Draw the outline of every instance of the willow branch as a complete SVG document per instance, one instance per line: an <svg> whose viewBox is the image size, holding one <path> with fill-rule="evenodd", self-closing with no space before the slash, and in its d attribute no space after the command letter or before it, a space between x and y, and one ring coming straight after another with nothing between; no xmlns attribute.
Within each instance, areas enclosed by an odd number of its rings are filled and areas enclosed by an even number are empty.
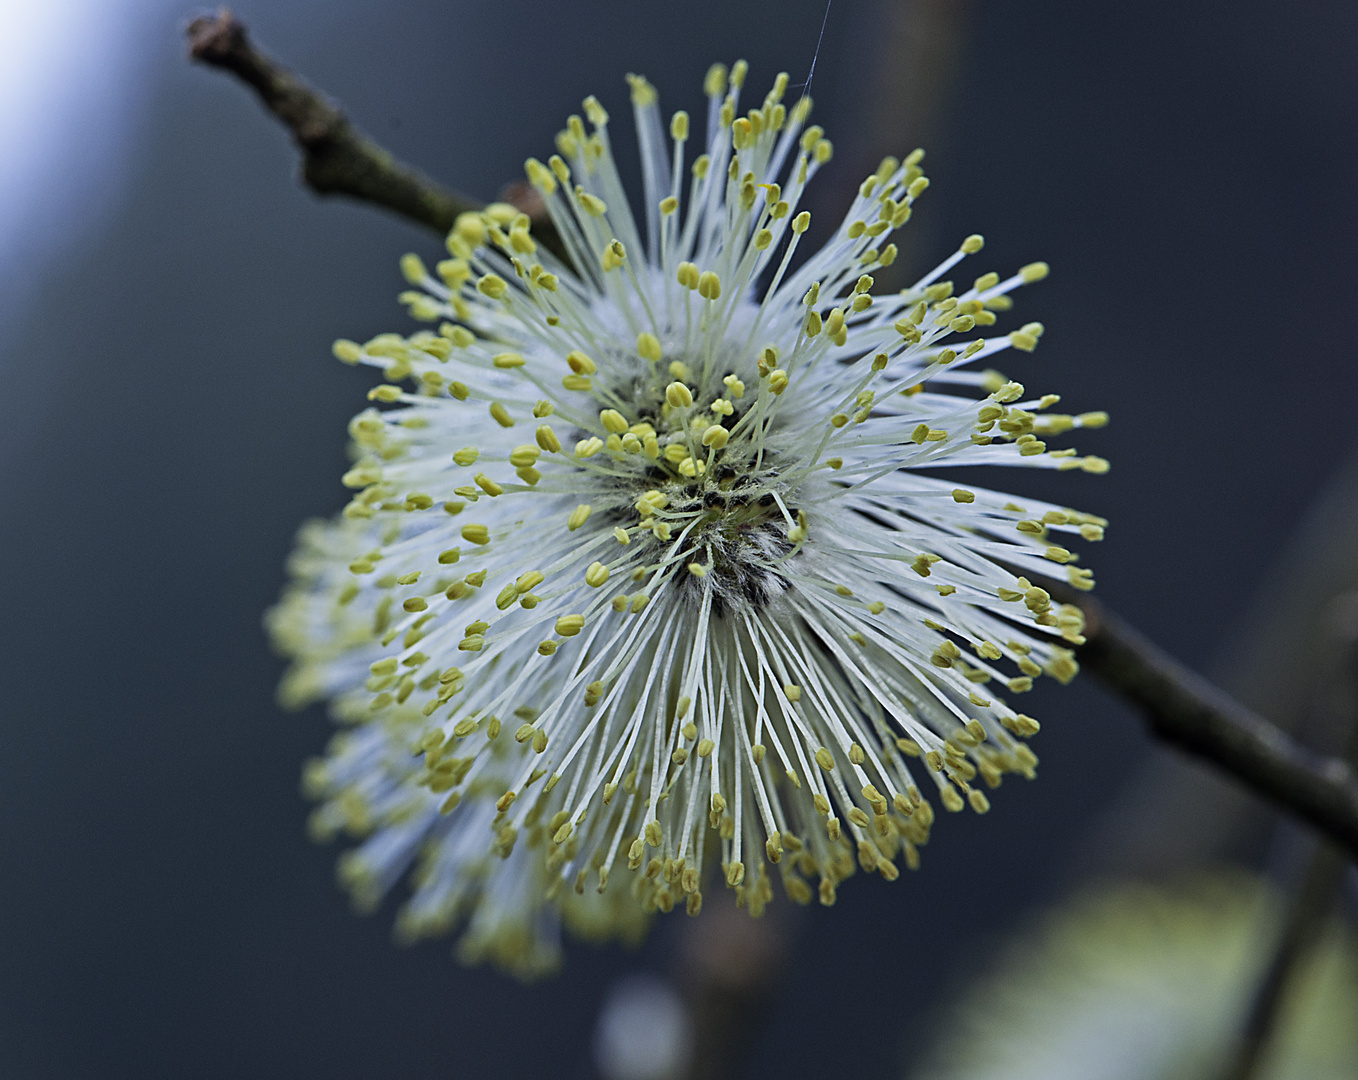
<svg viewBox="0 0 1358 1080"><path fill-rule="evenodd" d="M1263 1074L1297 976L1323 934L1327 918L1341 892L1348 866L1342 852L1324 840L1317 842L1302 884L1292 897L1269 963L1255 989L1238 1040L1222 1074L1222 1080L1255 1080ZM1337 681L1343 687L1342 702L1345 760L1351 766L1358 764L1358 663L1358 592L1343 595L1330 605L1332 629L1344 648Z"/></svg>
<svg viewBox="0 0 1358 1080"><path fill-rule="evenodd" d="M1344 760L1312 753L1278 727L1239 704L1216 687L1182 665L1118 617L1081 594L1076 601L1086 614L1086 642L1076 649L1080 664L1144 713L1152 732L1160 739L1218 767L1248 789L1301 818L1346 851L1351 858L1358 857L1358 777Z"/></svg>
<svg viewBox="0 0 1358 1080"><path fill-rule="evenodd" d="M353 125L338 106L254 45L245 25L224 9L216 14L198 17L187 28L190 58L234 75L255 90L265 108L290 131L302 157L302 179L319 195L344 195L381 206L444 235L451 229L459 214L484 208L480 201L447 188L396 158ZM544 245L561 256L560 240L537 199L524 199L521 193L507 198L534 219L533 230Z"/></svg>

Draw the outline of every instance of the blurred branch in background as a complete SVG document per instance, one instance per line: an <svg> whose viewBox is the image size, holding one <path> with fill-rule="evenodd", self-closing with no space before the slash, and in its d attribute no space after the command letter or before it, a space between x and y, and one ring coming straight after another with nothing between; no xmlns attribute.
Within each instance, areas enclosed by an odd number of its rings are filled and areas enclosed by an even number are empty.
<svg viewBox="0 0 1358 1080"><path fill-rule="evenodd" d="M723 1080L736 1074L751 1035L757 1031L788 954L789 923L797 914L786 907L771 909L757 920L737 908L731 895L723 891L709 901L705 917L685 924L677 956L678 980L686 1001L695 1037L692 1056L683 1080Z"/></svg>
<svg viewBox="0 0 1358 1080"><path fill-rule="evenodd" d="M253 45L246 26L226 10L194 19L187 28L190 58L232 74L255 90L264 106L290 131L302 155L302 179L319 195L344 195L381 206L445 235L461 213L483 209L482 202L447 188L405 164L358 130L334 103ZM522 205L511 195L509 199L532 217L539 239L560 257L565 256L551 222L533 209L541 210L540 201Z"/></svg>
<svg viewBox="0 0 1358 1080"><path fill-rule="evenodd" d="M1222 1075L1222 1080L1253 1080L1263 1073L1280 1019L1287 1006L1293 982L1324 932L1325 924L1340 894L1350 865L1345 853L1323 839L1314 842L1309 863L1293 896L1270 961L1251 998L1238 1041ZM1329 672L1316 702L1320 721L1333 730L1316 733L1322 741L1342 746L1347 764L1358 767L1358 592L1349 592L1338 598L1327 607L1327 634L1312 636L1325 639L1316 644L1338 646L1338 656L1330 649L1322 650L1334 658L1337 671Z"/></svg>
<svg viewBox="0 0 1358 1080"><path fill-rule="evenodd" d="M1221 1075L1223 1080L1252 1080L1261 1075L1270 1045L1286 1004L1290 984L1324 931L1327 917L1334 906L1348 863L1344 856L1334 846L1321 841L1318 845L1301 887L1291 901L1272 956L1250 1002L1240 1038Z"/></svg>

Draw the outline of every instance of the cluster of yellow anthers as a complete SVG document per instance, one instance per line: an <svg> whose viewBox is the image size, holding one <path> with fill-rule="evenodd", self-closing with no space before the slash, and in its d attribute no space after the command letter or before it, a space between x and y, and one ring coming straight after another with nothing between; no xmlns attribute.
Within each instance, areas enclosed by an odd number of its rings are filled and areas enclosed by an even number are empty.
<svg viewBox="0 0 1358 1080"><path fill-rule="evenodd" d="M947 809L983 811L1005 772L1031 776L1037 760L1023 741L1039 727L992 689L1023 693L1042 672L1067 682L1082 627L1078 609L1056 606L1034 579L1058 574L1079 589L1093 584L1065 539L1100 540L1106 522L1089 514L940 479L948 466L1007 465L1105 472L1106 461L1048 447L1045 438L1106 423L1106 414L1064 415L978 363L1009 347L1032 352L1043 326L962 341L1012 307L1011 291L1047 275L1044 263L958 285L943 276L983 245L977 235L909 289L874 294L874 276L897 255L889 240L928 185L918 151L869 175L840 225L819 251L798 251L811 219L797 204L832 148L818 127L805 127L810 100L784 106L785 74L757 108L738 115L745 64L710 71L706 148L686 170L689 117L675 113L666 135L653 87L630 78L642 163L646 220L634 221L609 149L607 112L592 97L558 137L558 155L526 164L569 256L569 265L538 246L525 216L502 204L459 219L433 275L415 255L403 260L410 313L437 329L335 345L340 360L382 368L385 379L350 428L357 460L343 481L357 492L339 521L309 532L273 627L295 663L284 692L295 701L328 696L353 729L311 774L323 831L346 826L371 835L345 863L357 889L378 896L419 858L408 925L438 930L510 889L535 918L599 893L607 910L699 909L708 863L756 915L771 896L771 872L794 899L830 902L855 863L890 878L916 863L934 816L923 786ZM596 930L617 920L597 905L578 917ZM621 892L608 886L618 861L636 872Z"/></svg>

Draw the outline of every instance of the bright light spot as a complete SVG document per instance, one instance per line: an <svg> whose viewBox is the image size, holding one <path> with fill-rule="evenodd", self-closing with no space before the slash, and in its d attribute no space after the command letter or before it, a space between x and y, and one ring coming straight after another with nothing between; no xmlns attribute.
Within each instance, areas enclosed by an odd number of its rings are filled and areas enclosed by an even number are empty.
<svg viewBox="0 0 1358 1080"><path fill-rule="evenodd" d="M12 272L15 256L26 261L56 251L69 236L88 223L89 213L103 205L115 184L131 118L143 95L146 61L172 30L168 0L0 0L0 41L5 45L0 71L0 270Z"/></svg>
<svg viewBox="0 0 1358 1080"><path fill-rule="evenodd" d="M670 1080L683 1074L692 1049L689 1018L684 1004L669 984L654 977L642 975L623 979L613 986L601 1010L595 1041L596 1064L605 1080Z"/></svg>

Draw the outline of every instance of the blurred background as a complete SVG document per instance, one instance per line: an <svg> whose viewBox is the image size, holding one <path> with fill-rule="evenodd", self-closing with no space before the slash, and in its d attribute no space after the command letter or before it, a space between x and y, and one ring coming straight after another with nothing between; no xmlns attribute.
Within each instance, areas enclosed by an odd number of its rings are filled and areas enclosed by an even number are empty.
<svg viewBox="0 0 1358 1080"><path fill-rule="evenodd" d="M0 552L0 672L0 1077L599 1076L629 1052L609 1031L653 1023L684 1053L673 990L695 971L686 917L662 917L640 951L570 944L563 975L532 986L454 961L446 941L401 950L391 942L391 909L358 918L333 880L336 851L307 842L298 770L331 734L322 710L284 716L272 701L280 669L260 630L298 524L342 507L345 427L372 379L331 359L331 340L409 328L395 300L403 251L438 257L439 238L371 207L317 199L298 185L290 141L239 83L186 61L182 29L197 10L177 0L0 0ZM973 231L988 239L977 273L1046 259L1053 276L1020 296L1018 316L1047 324L1041 348L1001 366L1036 392L1059 391L1071 412L1107 408L1114 422L1078 445L1114 461L1109 476L1018 477L1016 487L1111 517L1110 539L1090 554L1102 598L1172 652L1284 723L1298 718L1321 661L1311 633L1329 596L1358 579L1352 299L1358 231L1358 8L1341 0L1024 3L1019 0L832 0L814 73L815 114L837 146L810 203L823 229L882 155L925 145L933 185L906 230L905 265L921 273ZM940 820L919 872L892 884L858 875L829 910L776 900L758 942L772 989L753 1006L734 1071L741 1076L905 1075L939 1026L941 1011L1015 931L1078 883L1103 876L1166 876L1225 857L1285 877L1303 841L1150 741L1139 720L1087 678L1038 696L1040 780L995 792L993 814ZM698 108L707 64L746 57L758 95L781 69L804 82L827 10L819 0L692 0L684 4L523 0L248 0L234 7L261 45L336 97L363 128L403 158L460 189L491 199L592 91L615 113L614 141L629 152L625 72L647 73L668 108Z"/></svg>

